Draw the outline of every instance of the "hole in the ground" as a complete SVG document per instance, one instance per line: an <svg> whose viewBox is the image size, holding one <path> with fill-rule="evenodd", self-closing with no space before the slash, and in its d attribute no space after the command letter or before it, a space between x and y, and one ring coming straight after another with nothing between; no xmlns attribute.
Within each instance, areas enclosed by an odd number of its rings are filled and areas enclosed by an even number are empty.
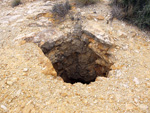
<svg viewBox="0 0 150 113"><path fill-rule="evenodd" d="M102 76L107 77L109 70L110 72L110 65L111 67L112 63L110 63L108 58L109 58L110 55L107 52L109 48L109 45L105 44L103 44L94 39L97 38L93 35L89 35L89 33L84 32L83 31L79 37L79 35L71 34L66 37L62 37L58 40L50 43L51 42L47 42L41 46L41 48L45 54L51 61L56 71L58 76L62 77L62 78L64 81L65 82L73 84L79 82L86 84L89 84L90 82L94 82L97 76Z"/></svg>

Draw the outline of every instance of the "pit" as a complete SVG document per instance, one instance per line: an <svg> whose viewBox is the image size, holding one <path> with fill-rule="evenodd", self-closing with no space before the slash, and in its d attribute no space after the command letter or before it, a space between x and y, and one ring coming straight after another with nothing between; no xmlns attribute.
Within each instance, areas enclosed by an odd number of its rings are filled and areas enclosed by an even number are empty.
<svg viewBox="0 0 150 113"><path fill-rule="evenodd" d="M95 81L95 79L99 76L107 77L110 70L110 66L112 65L112 62L110 62L109 57L112 55L108 54L109 47L111 49L111 45L105 43L100 40L95 36L89 32L87 31L80 31L80 33L75 32L67 34L67 36L63 36L58 39L58 40L51 42L47 42L42 45L41 48L45 55L49 58L53 65L57 73L57 76L60 76L64 81L64 82L73 84L79 82L83 83L84 84L88 84Z"/></svg>

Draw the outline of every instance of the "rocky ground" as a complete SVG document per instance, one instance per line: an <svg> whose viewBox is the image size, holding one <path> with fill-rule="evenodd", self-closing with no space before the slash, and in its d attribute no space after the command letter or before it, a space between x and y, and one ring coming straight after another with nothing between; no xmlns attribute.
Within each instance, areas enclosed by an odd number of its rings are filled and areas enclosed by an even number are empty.
<svg viewBox="0 0 150 113"><path fill-rule="evenodd" d="M11 113L51 113L89 113L106 112L110 113L114 112L139 113L150 113L150 46L150 34L124 22L114 19L113 24L106 24L110 16L110 8L107 1L103 1L95 5L79 8L73 8L74 12L80 12L83 17L83 27L94 33L99 33L106 42L108 40L116 46L112 51L115 61L111 68L112 70L109 72L108 77L97 77L95 82L89 84L75 83L76 84L65 83L56 73L49 59L44 54L37 44L39 39L37 34L48 30L55 31L47 37L51 36L55 39L60 34L55 32L65 28L64 32L70 30L69 24L66 22L58 24L54 24L48 12L57 1L42 1L26 2L14 8L10 7L10 3L7 1L0 1L0 74L0 112L2 113L6 112ZM25 41L26 36L27 38L34 37L35 44L31 41ZM44 39L45 35L40 40L40 44L42 44Z"/></svg>

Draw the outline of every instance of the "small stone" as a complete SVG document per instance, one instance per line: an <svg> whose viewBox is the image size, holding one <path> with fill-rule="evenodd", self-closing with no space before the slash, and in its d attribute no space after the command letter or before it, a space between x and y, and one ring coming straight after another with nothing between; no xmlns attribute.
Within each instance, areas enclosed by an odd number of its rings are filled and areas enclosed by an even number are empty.
<svg viewBox="0 0 150 113"><path fill-rule="evenodd" d="M123 84L121 85L125 87L125 88L129 88L128 84Z"/></svg>
<svg viewBox="0 0 150 113"><path fill-rule="evenodd" d="M87 19L92 20L93 20L94 16L93 15L89 15L88 14Z"/></svg>
<svg viewBox="0 0 150 113"><path fill-rule="evenodd" d="M20 40L20 45L22 45L26 43L25 39L24 41L23 39L21 42Z"/></svg>
<svg viewBox="0 0 150 113"><path fill-rule="evenodd" d="M137 86L139 83L139 82L138 78L134 77L133 81L134 81Z"/></svg>
<svg viewBox="0 0 150 113"><path fill-rule="evenodd" d="M16 82L17 80L17 78L15 77L11 79L12 82Z"/></svg>
<svg viewBox="0 0 150 113"><path fill-rule="evenodd" d="M6 81L7 85L12 85L14 83L11 81L7 81L7 83Z"/></svg>
<svg viewBox="0 0 150 113"><path fill-rule="evenodd" d="M137 35L135 34L137 33L133 32L129 34L132 36L130 37L135 37Z"/></svg>
<svg viewBox="0 0 150 113"><path fill-rule="evenodd" d="M27 76L28 74L24 72L23 74L22 72L22 76Z"/></svg>
<svg viewBox="0 0 150 113"><path fill-rule="evenodd" d="M139 51L137 50L133 50L137 53L139 53Z"/></svg>
<svg viewBox="0 0 150 113"><path fill-rule="evenodd" d="M43 24L43 23L38 21L37 24L37 25L42 26Z"/></svg>
<svg viewBox="0 0 150 113"><path fill-rule="evenodd" d="M134 102L138 103L139 102L137 98L134 98Z"/></svg>
<svg viewBox="0 0 150 113"><path fill-rule="evenodd" d="M67 93L61 93L61 96L66 97L67 95Z"/></svg>
<svg viewBox="0 0 150 113"><path fill-rule="evenodd" d="M87 99L84 99L83 102L85 104L89 103L88 102Z"/></svg>
<svg viewBox="0 0 150 113"><path fill-rule="evenodd" d="M83 17L86 13L85 12L81 12L81 14Z"/></svg>
<svg viewBox="0 0 150 113"><path fill-rule="evenodd" d="M116 77L118 77L122 75L121 71L120 70L116 70Z"/></svg>
<svg viewBox="0 0 150 113"><path fill-rule="evenodd" d="M21 17L21 15L16 15L11 17L10 16L9 21L14 21Z"/></svg>
<svg viewBox="0 0 150 113"><path fill-rule="evenodd" d="M120 49L120 47L118 46L116 46L116 49Z"/></svg>
<svg viewBox="0 0 150 113"><path fill-rule="evenodd" d="M94 19L97 23L98 20L95 18Z"/></svg>
<svg viewBox="0 0 150 113"><path fill-rule="evenodd" d="M122 38L127 38L127 34L119 30L118 31L118 36Z"/></svg>
<svg viewBox="0 0 150 113"><path fill-rule="evenodd" d="M95 14L97 14L97 12L95 11L92 12Z"/></svg>
<svg viewBox="0 0 150 113"><path fill-rule="evenodd" d="M141 104L139 105L140 109L145 110L149 109L148 108L148 106L144 104Z"/></svg>
<svg viewBox="0 0 150 113"><path fill-rule="evenodd" d="M26 72L28 71L28 68L24 68L23 71Z"/></svg>
<svg viewBox="0 0 150 113"><path fill-rule="evenodd" d="M102 79L102 77L97 77L95 81L101 81Z"/></svg>
<svg viewBox="0 0 150 113"><path fill-rule="evenodd" d="M7 109L8 108L4 105L0 105L2 106L0 107L6 111Z"/></svg>
<svg viewBox="0 0 150 113"><path fill-rule="evenodd" d="M104 20L104 17L101 15L99 15L99 17L98 15L96 19L99 20Z"/></svg>
<svg viewBox="0 0 150 113"><path fill-rule="evenodd" d="M17 91L16 94L17 98L21 93L21 89Z"/></svg>
<svg viewBox="0 0 150 113"><path fill-rule="evenodd" d="M125 50L129 49L128 48L128 45L123 45L122 49Z"/></svg>
<svg viewBox="0 0 150 113"><path fill-rule="evenodd" d="M134 109L134 105L132 104L126 104L126 110L130 110Z"/></svg>

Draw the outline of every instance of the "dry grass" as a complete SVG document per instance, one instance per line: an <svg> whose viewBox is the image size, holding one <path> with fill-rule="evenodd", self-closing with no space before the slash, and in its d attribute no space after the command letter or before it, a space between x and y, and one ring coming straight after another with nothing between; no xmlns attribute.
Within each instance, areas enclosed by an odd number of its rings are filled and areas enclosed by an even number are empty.
<svg viewBox="0 0 150 113"><path fill-rule="evenodd" d="M93 4L101 0L73 0L79 5L85 6L88 5Z"/></svg>

